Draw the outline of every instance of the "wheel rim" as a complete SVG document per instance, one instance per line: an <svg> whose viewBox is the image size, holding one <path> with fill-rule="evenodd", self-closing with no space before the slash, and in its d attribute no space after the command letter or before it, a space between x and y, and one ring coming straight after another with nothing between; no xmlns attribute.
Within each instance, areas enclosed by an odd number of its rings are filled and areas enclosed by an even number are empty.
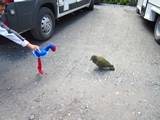
<svg viewBox="0 0 160 120"><path fill-rule="evenodd" d="M155 31L156 35L156 39L160 39L160 21L157 21Z"/></svg>
<svg viewBox="0 0 160 120"><path fill-rule="evenodd" d="M52 25L52 20L50 16L48 15L47 15L43 17L41 21L41 28L42 34L47 35L49 35L51 33L53 24Z"/></svg>

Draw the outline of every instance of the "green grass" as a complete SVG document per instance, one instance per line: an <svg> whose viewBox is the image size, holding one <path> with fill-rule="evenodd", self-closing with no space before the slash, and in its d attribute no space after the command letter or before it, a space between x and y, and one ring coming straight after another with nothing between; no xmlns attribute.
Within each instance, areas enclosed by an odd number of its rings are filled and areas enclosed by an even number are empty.
<svg viewBox="0 0 160 120"><path fill-rule="evenodd" d="M115 4L126 5L130 5L135 6L136 5L136 1L138 0L101 0L101 2L106 3Z"/></svg>

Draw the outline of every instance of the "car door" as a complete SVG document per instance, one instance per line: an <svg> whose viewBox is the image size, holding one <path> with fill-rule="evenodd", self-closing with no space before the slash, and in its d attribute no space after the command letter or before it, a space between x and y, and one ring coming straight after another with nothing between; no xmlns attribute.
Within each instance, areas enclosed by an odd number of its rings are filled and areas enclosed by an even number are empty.
<svg viewBox="0 0 160 120"><path fill-rule="evenodd" d="M153 4L159 7L160 7L160 0L149 0L149 3Z"/></svg>
<svg viewBox="0 0 160 120"><path fill-rule="evenodd" d="M91 1L89 0L58 0L59 12L59 14L65 13L66 12L77 8L89 3Z"/></svg>
<svg viewBox="0 0 160 120"><path fill-rule="evenodd" d="M6 6L5 14L3 18L5 18L3 20L6 25L13 29L17 31L18 29L18 23L17 19L18 21L17 14L15 14L15 4L13 3L11 3Z"/></svg>
<svg viewBox="0 0 160 120"><path fill-rule="evenodd" d="M34 11L33 7L34 8L33 4L34 0L14 0L15 11L16 13L17 19L18 31L21 32L25 31L31 28L32 27L33 9Z"/></svg>
<svg viewBox="0 0 160 120"><path fill-rule="evenodd" d="M62 13L68 12L66 11L72 10L78 7L77 1L79 0L58 0L59 11L60 15Z"/></svg>
<svg viewBox="0 0 160 120"><path fill-rule="evenodd" d="M89 3L91 1L89 0L77 0L77 7L79 7Z"/></svg>

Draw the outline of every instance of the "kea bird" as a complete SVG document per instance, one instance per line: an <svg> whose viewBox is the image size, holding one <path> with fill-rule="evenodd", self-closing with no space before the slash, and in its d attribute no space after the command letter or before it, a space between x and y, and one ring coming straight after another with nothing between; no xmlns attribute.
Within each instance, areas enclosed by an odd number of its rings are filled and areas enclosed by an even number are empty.
<svg viewBox="0 0 160 120"><path fill-rule="evenodd" d="M93 55L90 60L97 65L100 70L113 70L114 72L115 69L113 65L103 57L99 56Z"/></svg>

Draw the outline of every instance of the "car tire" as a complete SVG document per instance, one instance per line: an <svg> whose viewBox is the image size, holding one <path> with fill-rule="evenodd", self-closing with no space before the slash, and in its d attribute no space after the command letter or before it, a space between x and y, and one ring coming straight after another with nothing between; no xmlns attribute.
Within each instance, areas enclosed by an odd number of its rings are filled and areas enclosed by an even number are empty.
<svg viewBox="0 0 160 120"><path fill-rule="evenodd" d="M94 10L94 0L91 0L90 3L89 8L88 6L88 10Z"/></svg>
<svg viewBox="0 0 160 120"><path fill-rule="evenodd" d="M154 37L157 43L160 44L160 17L158 17L156 21L156 23L154 29Z"/></svg>
<svg viewBox="0 0 160 120"><path fill-rule="evenodd" d="M136 12L139 16L140 14L140 12L138 8L136 8Z"/></svg>
<svg viewBox="0 0 160 120"><path fill-rule="evenodd" d="M39 11L38 16L36 18L36 23L35 28L31 30L31 33L36 40L43 41L47 40L51 37L52 37L53 34L55 29L55 18L53 13L50 9L46 7L42 7Z"/></svg>

